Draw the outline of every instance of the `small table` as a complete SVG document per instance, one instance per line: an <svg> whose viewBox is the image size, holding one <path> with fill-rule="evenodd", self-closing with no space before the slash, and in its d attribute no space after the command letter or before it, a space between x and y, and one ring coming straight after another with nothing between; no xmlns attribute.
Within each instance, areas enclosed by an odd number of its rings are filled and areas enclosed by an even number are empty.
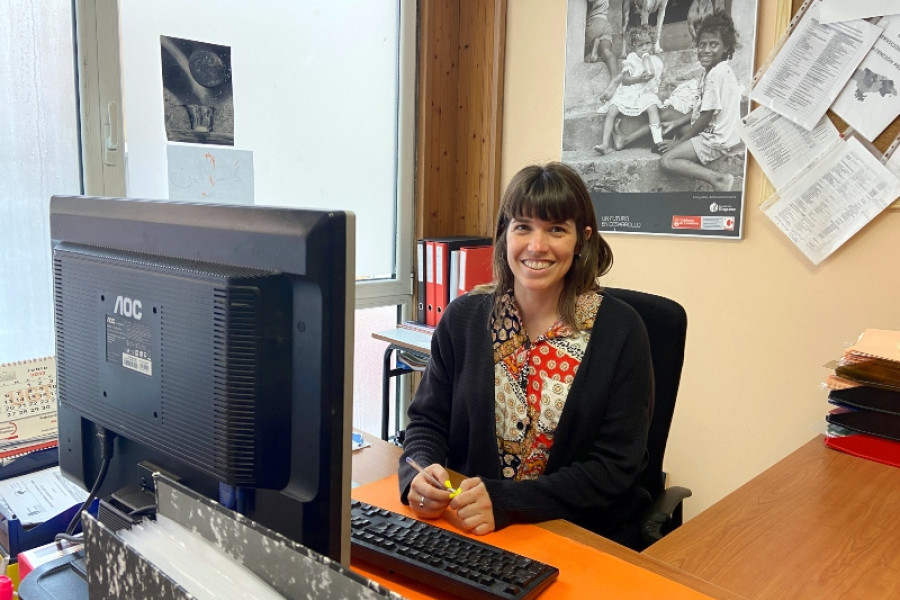
<svg viewBox="0 0 900 600"><path fill-rule="evenodd" d="M384 353L382 391L382 417L381 436L382 440L388 440L388 426L390 410L390 397L389 390L391 378L423 370L424 367L398 362L396 367L391 367L391 356L395 353L406 353L419 360L424 365L430 357L431 334L420 331L402 327L372 333L373 338L389 343ZM395 409L395 431L399 431L399 400Z"/></svg>

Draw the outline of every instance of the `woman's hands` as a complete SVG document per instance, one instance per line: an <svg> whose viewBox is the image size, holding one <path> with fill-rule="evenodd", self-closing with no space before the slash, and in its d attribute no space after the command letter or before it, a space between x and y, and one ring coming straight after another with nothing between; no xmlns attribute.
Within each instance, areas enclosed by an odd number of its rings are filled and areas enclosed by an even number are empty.
<svg viewBox="0 0 900 600"><path fill-rule="evenodd" d="M450 508L456 510L459 521L459 526L466 531L481 535L488 533L495 530L495 524L491 498L481 478L476 477L463 480L460 485L460 493L450 503Z"/></svg>
<svg viewBox="0 0 900 600"><path fill-rule="evenodd" d="M408 497L410 509L419 517L427 519L435 519L440 517L451 501L449 490L435 488L422 473L418 473L411 482ZM448 472L440 465L435 463L425 467L425 471L441 482L449 480Z"/></svg>
<svg viewBox="0 0 900 600"><path fill-rule="evenodd" d="M480 535L492 532L495 528L492 502L483 481L478 477L466 479L461 482L458 495L453 498L448 490L435 488L423 474L419 473L412 480L408 497L410 508L417 517L428 519L436 519L442 515L448 507L456 512L456 519L450 519L462 529ZM424 469L439 481L447 481L449 477L447 472L440 464L431 464Z"/></svg>

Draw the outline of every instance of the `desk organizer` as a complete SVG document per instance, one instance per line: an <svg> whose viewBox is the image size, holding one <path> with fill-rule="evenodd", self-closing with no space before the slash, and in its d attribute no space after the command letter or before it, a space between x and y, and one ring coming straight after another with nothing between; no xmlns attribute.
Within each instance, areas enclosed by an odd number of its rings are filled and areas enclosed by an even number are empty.
<svg viewBox="0 0 900 600"><path fill-rule="evenodd" d="M383 597L401 599L398 595L331 560L216 503L160 475L156 475L157 512L216 545L238 564L247 568L268 584L284 598L295 599L308 598L312 593L317 598L373 599ZM153 598L157 600L187 600L193 597L183 586L122 540L117 533L96 519L85 517L85 541L89 595L92 600L127 598Z"/></svg>

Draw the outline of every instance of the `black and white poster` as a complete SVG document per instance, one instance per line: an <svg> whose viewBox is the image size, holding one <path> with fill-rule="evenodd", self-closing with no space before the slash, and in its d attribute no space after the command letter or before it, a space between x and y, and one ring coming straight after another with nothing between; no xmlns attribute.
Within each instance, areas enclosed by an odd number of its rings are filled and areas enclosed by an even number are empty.
<svg viewBox="0 0 900 600"><path fill-rule="evenodd" d="M753 70L757 9L757 0L568 0L562 161L576 168L589 186L601 232L740 238L742 233L747 157L746 147L738 135L740 119L748 113Z"/></svg>
<svg viewBox="0 0 900 600"><path fill-rule="evenodd" d="M162 73L164 96L164 110L166 134L169 141L225 145L234 145L234 114L231 57L231 47L165 36L160 36Z"/></svg>

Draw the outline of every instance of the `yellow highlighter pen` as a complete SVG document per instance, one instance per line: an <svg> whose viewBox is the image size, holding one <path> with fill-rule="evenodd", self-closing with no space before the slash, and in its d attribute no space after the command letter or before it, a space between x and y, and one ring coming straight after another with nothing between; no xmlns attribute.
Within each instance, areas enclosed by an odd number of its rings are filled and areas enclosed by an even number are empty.
<svg viewBox="0 0 900 600"><path fill-rule="evenodd" d="M447 489L450 493L450 498L453 499L461 492L461 490L453 488L449 480L445 481L443 485L432 475L429 473L411 457L406 457L406 462L415 468L419 473L423 474L428 482L434 487L438 489Z"/></svg>

